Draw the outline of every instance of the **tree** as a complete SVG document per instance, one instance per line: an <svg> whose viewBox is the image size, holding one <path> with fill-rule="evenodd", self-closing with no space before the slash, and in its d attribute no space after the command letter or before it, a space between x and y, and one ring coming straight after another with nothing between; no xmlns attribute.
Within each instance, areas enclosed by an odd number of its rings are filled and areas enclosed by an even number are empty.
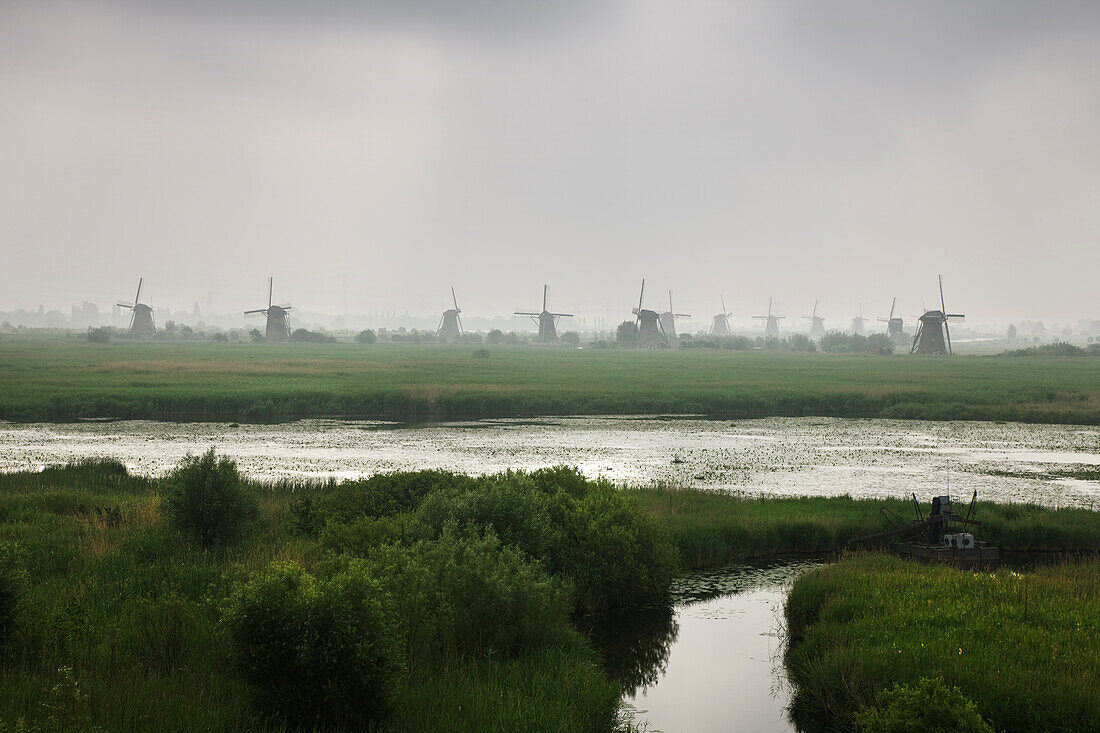
<svg viewBox="0 0 1100 733"><path fill-rule="evenodd" d="M259 343L265 341L265 335L255 328L253 328L249 331L249 335L253 343Z"/></svg>
<svg viewBox="0 0 1100 733"><path fill-rule="evenodd" d="M106 326L96 328L88 327L87 340L92 343L107 343L110 341L111 331L110 327Z"/></svg>
<svg viewBox="0 0 1100 733"><path fill-rule="evenodd" d="M486 337L487 344L498 345L502 343L504 336L503 332L499 329L494 329L489 331Z"/></svg>
<svg viewBox="0 0 1100 733"><path fill-rule="evenodd" d="M357 343L366 344L372 344L378 341L377 334L372 329L367 329L356 333L355 339Z"/></svg>
<svg viewBox="0 0 1100 733"><path fill-rule="evenodd" d="M624 321L616 328L616 342L621 346L628 347L633 346L637 338L637 324L633 321Z"/></svg>
<svg viewBox="0 0 1100 733"><path fill-rule="evenodd" d="M568 331L561 334L560 340L563 345L574 346L578 346L580 342L580 337L578 333L574 331Z"/></svg>
<svg viewBox="0 0 1100 733"><path fill-rule="evenodd" d="M187 455L166 479L168 488L164 498L165 512L171 524L177 529L196 538L204 546L232 543L239 539L247 522L255 516L258 510L256 501L244 488L235 462L225 457L218 459L213 448L200 456Z"/></svg>

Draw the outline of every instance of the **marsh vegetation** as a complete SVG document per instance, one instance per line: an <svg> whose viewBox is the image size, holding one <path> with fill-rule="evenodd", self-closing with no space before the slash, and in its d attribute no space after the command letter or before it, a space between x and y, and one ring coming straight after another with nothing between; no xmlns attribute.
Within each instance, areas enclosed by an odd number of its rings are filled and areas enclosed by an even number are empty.
<svg viewBox="0 0 1100 733"><path fill-rule="evenodd" d="M0 623L4 641L0 678L0 722L30 730L65 728L274 730L374 726L383 730L610 730L623 723L619 700L627 680L581 632L593 612L668 604L673 578L684 570L738 558L828 550L875 523L877 502L817 499L746 500L711 492L620 489L564 468L476 477L439 471L385 474L353 481L259 483L242 479L231 464L211 453L189 459L162 479L135 476L115 461L103 460L0 476ZM986 506L987 530L1007 547L1097 550L1100 515L1082 510ZM644 663L633 677L635 686L647 680Z"/></svg>

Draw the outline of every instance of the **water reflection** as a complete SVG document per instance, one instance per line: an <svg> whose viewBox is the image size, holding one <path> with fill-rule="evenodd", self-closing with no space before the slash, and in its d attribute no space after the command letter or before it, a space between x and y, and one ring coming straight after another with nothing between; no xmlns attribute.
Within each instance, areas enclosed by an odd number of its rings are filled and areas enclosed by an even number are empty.
<svg viewBox="0 0 1100 733"><path fill-rule="evenodd" d="M759 565L737 565L683 575L674 582L668 603L657 607L610 613L588 620L587 628L595 646L602 652L608 673L623 684L624 707L634 715L636 723L646 731L795 731L787 715L791 691L781 664L784 634L782 605L790 585L798 575L822 563L818 561L796 560Z"/></svg>
<svg viewBox="0 0 1100 733"><path fill-rule="evenodd" d="M476 474L563 464L575 466L587 476L632 485L656 484L728 490L746 494L888 497L950 493L967 497L975 489L984 500L1090 507L1100 500L1100 483L1073 477L1073 470L1100 466L1100 431L1084 426L802 418L774 418L730 423L689 418L654 418L619 416L481 420L419 427L374 421L310 420L272 425L127 421L74 424L0 424L0 471L26 470L88 457L113 457L124 461L131 470L146 475L164 475L188 452L199 453L210 447L235 460L248 476L262 480L356 478L389 471L437 468Z"/></svg>
<svg viewBox="0 0 1100 733"><path fill-rule="evenodd" d="M601 651L605 668L611 678L620 682L625 697L633 697L637 691L655 685L665 672L672 647L678 637L679 627L673 607L668 605L595 615L586 619L586 632L596 648Z"/></svg>

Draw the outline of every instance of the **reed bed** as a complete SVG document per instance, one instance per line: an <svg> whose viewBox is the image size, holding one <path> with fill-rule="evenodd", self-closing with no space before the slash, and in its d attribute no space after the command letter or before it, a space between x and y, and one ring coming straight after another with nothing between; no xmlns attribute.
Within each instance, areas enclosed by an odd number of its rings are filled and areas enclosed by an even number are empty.
<svg viewBox="0 0 1100 733"><path fill-rule="evenodd" d="M820 555L843 551L851 539L902 526L916 517L912 502L893 499L878 500L843 497L757 497L695 489L649 487L626 490L670 532L685 567L698 569L730 562L784 555ZM980 538L1009 552L1030 553L1100 553L1100 513L1084 509L1053 509L1029 504L998 504L978 501L973 514L983 523L976 531ZM901 522L882 513L885 508Z"/></svg>

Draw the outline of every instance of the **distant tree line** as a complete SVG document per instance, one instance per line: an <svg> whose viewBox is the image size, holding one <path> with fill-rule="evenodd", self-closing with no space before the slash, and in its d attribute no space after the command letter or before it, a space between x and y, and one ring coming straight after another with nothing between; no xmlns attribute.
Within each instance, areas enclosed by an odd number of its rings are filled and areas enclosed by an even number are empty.
<svg viewBox="0 0 1100 733"><path fill-rule="evenodd" d="M1012 350L1008 350L1001 353L1002 356L1051 356L1066 357L1089 356L1100 356L1100 344L1092 343L1085 348L1064 342L1056 342L1048 344Z"/></svg>

